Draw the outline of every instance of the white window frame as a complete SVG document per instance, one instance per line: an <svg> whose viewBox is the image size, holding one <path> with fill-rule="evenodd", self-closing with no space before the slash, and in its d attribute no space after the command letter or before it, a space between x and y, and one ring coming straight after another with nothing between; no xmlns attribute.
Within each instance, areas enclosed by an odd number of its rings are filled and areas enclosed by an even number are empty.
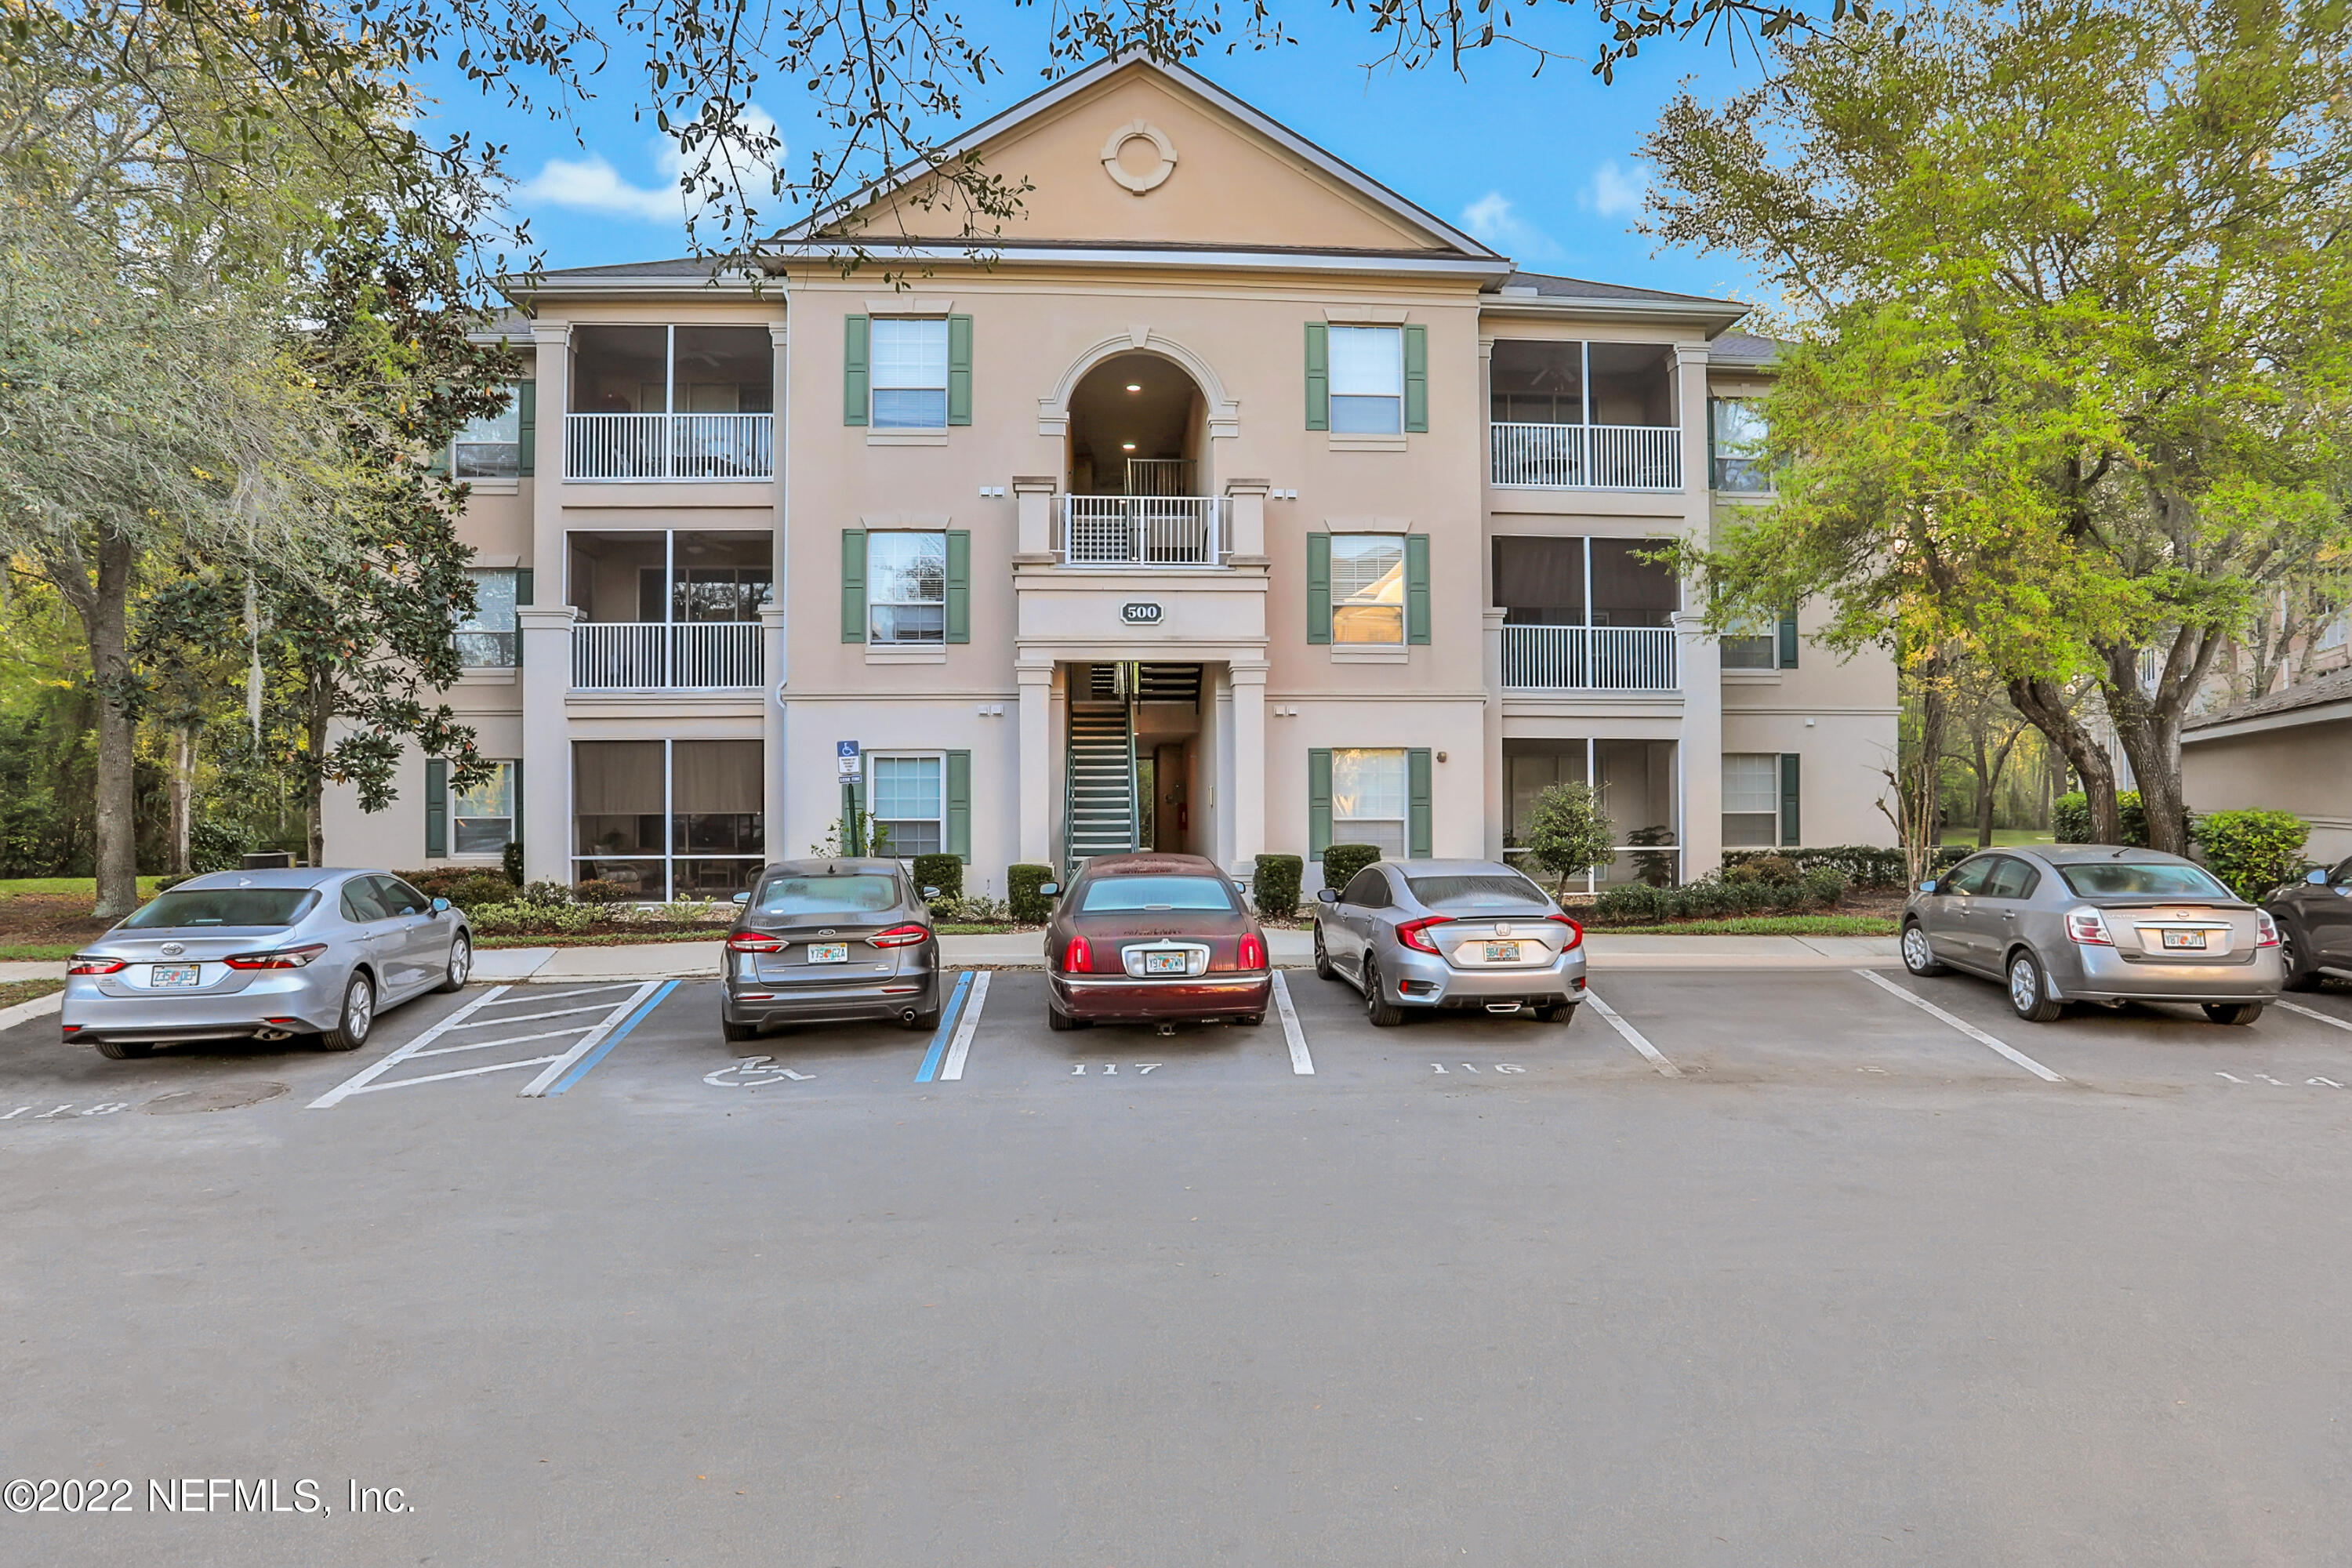
<svg viewBox="0 0 2352 1568"><path fill-rule="evenodd" d="M1711 395L1707 399L1709 469L1709 485L1717 492L1728 495L1771 495L1775 489L1772 475L1760 452L1727 451L1720 427L1719 410L1734 406L1746 411L1758 426L1758 434L1742 441L1762 441L1767 436L1756 397ZM1726 464L1745 463L1756 483L1746 486L1733 486L1723 483Z"/></svg>
<svg viewBox="0 0 2352 1568"><path fill-rule="evenodd" d="M1748 849L1777 848L1780 846L1781 826L1780 753L1722 753L1723 840L1727 847ZM1769 784L1769 811L1755 807L1752 803L1745 809L1733 809L1733 763L1753 763L1760 760L1766 766L1757 771ZM1769 817L1768 836L1760 840L1734 840L1730 820L1736 816L1751 821Z"/></svg>
<svg viewBox="0 0 2352 1568"><path fill-rule="evenodd" d="M1396 856L1389 857L1383 845L1383 858L1403 858L1411 853L1411 768L1409 749L1395 747L1345 747L1333 749L1331 842L1336 843L1376 842L1359 835L1351 836L1342 830L1360 823L1395 826ZM1341 801L1340 758L1372 755L1393 757L1396 769L1398 816L1342 815Z"/></svg>
<svg viewBox="0 0 2352 1568"><path fill-rule="evenodd" d="M461 811L461 801L465 793L453 784L446 785L445 805L448 826L449 858L494 858L501 857L506 847L515 841L520 805L514 785L518 759L484 759L499 770L505 784L507 813L503 817L480 816L466 816ZM460 821L506 822L506 834L496 846L488 849L469 849L461 847L459 826Z"/></svg>
<svg viewBox="0 0 2352 1568"><path fill-rule="evenodd" d="M477 608L452 628L460 664L464 668L510 668L520 665L519 624L514 616L519 575L518 568L474 568L466 569L477 586ZM504 578L507 583L507 625L502 627L478 624L482 609L480 589L483 579ZM469 656L464 638L467 635L496 637L502 636L508 639L506 657L488 660Z"/></svg>
<svg viewBox="0 0 2352 1568"><path fill-rule="evenodd" d="M1780 668L1780 653L1779 617L1767 618L1751 613L1735 618L1725 629L1718 639L1722 669L1776 671ZM1734 644L1746 645L1761 644L1763 657L1761 662L1733 661Z"/></svg>
<svg viewBox="0 0 2352 1568"><path fill-rule="evenodd" d="M1332 640L1334 647L1402 647L1407 643L1405 535L1394 534L1335 532L1330 535ZM1338 583L1342 552L1378 547L1394 552L1393 569L1371 580L1369 588L1358 589L1343 598ZM1367 637L1345 634L1350 622L1375 619L1371 616L1347 616L1346 610L1394 609L1395 632L1392 637ZM1384 583L1392 585L1394 600L1376 596Z"/></svg>
<svg viewBox="0 0 2352 1568"><path fill-rule="evenodd" d="M677 900L677 866L682 861L721 860L764 864L769 855L720 851L697 851L679 845L676 803L675 738L664 737L659 742L662 748L662 851L583 854L578 851L577 751L572 751L568 765L576 772L568 781L573 794L566 842L575 847L570 859L574 882L582 880L583 863L604 861L659 862L662 880L659 898L641 897L639 902L668 902ZM771 826L763 804L760 816L763 838ZM769 760L764 741L761 744L763 770ZM578 739L599 740L604 737L590 736Z"/></svg>
<svg viewBox="0 0 2352 1568"><path fill-rule="evenodd" d="M948 424L950 366L949 322L945 316L874 317L868 322L868 428L875 430L946 430ZM882 346L886 336L894 338L916 329L937 332L937 380L886 379ZM886 392L935 392L938 395L938 418L916 420L884 416L881 395ZM906 374L893 366L891 376Z"/></svg>
<svg viewBox="0 0 2352 1568"><path fill-rule="evenodd" d="M1400 326L1331 325L1328 328L1327 349L1328 363L1328 428L1333 435L1395 436L1403 434L1404 377L1403 331ZM1355 379L1360 373L1374 373L1360 382Z"/></svg>
<svg viewBox="0 0 2352 1568"><path fill-rule="evenodd" d="M946 531L939 530L882 530L867 531L866 577L867 645L881 647L944 647L946 626ZM876 594L881 578L876 568L876 548L878 541L898 538L932 539L938 542L941 570L940 596L936 601L918 599L883 599ZM924 608L936 606L940 612L940 631L937 637L884 638L876 635L876 609L880 608Z"/></svg>
<svg viewBox="0 0 2352 1568"><path fill-rule="evenodd" d="M895 750L865 753L866 778L865 782L866 809L876 823L937 821L939 843L937 849L903 851L894 843L888 852L890 857L909 863L916 854L946 853L948 831L947 755L944 751ZM886 817L877 807L880 803L877 763L886 762L929 762L937 764L937 817Z"/></svg>
<svg viewBox="0 0 2352 1568"><path fill-rule="evenodd" d="M448 450L449 477L459 481L481 480L500 481L520 479L520 386L509 383L502 413L489 417L470 420L453 437ZM468 472L465 453L468 447L494 450L503 447L509 456L503 466L487 471Z"/></svg>

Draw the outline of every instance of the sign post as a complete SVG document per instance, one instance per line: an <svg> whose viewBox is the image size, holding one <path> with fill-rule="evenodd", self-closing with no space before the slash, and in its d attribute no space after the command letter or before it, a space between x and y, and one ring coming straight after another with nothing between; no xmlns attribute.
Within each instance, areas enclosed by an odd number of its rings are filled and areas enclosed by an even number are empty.
<svg viewBox="0 0 2352 1568"><path fill-rule="evenodd" d="M842 805L840 842L849 856L861 857L865 854L862 816L859 809L859 785L862 776L861 743L853 740L836 742L837 771L841 785Z"/></svg>

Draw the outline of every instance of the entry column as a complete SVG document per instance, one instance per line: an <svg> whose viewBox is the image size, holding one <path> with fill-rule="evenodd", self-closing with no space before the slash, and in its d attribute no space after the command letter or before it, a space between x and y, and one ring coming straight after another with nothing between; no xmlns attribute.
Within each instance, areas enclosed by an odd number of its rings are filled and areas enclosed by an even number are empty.
<svg viewBox="0 0 2352 1568"><path fill-rule="evenodd" d="M1020 861L1030 864L1053 864L1050 841L1051 805L1051 701L1052 665L1016 665L1015 675L1018 690L1018 846Z"/></svg>
<svg viewBox="0 0 2352 1568"><path fill-rule="evenodd" d="M1255 861L1265 847L1266 766L1265 700L1268 666L1265 661L1235 662L1230 666L1234 726L1234 872L1254 876Z"/></svg>

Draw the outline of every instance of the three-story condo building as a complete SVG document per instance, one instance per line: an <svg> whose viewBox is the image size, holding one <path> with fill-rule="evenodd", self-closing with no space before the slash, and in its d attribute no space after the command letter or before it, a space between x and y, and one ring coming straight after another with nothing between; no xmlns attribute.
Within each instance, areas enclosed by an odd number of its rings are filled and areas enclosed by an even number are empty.
<svg viewBox="0 0 2352 1568"><path fill-rule="evenodd" d="M453 699L500 768L488 786L452 793L441 763L412 757L392 809L331 804L328 853L347 863L491 862L517 838L530 879L617 879L648 897L730 894L768 857L808 853L855 805L885 824L894 852L963 855L971 888L1003 893L1004 868L1140 846L1203 853L1246 877L1256 855L1368 841L1395 854L1500 856L1543 786L1581 779L1598 789L1625 851L1596 880L1704 874L1728 847L1885 841L1877 800L1897 737L1892 660L1822 655L1798 616L1715 639L1655 549L1769 500L1767 471L1745 456L1771 345L1733 331L1744 308L1712 299L1530 274L1186 69L1127 57L1087 68L972 131L958 143L1032 192L989 256L975 260L919 178L789 231L758 287L698 259L549 272L515 291L530 367L508 416L468 429L449 456L467 480L481 608L458 636L469 667Z"/></svg>

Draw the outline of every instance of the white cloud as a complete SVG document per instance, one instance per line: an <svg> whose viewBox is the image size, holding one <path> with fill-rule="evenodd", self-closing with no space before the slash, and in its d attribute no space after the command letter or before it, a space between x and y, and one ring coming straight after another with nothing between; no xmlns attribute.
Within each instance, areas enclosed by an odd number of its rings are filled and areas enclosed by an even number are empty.
<svg viewBox="0 0 2352 1568"><path fill-rule="evenodd" d="M1624 217L1638 215L1644 205L1652 181L1648 171L1637 163L1627 169L1612 160L1604 162L1592 175L1580 199L1589 208L1603 217Z"/></svg>
<svg viewBox="0 0 2352 1568"><path fill-rule="evenodd" d="M757 144L777 134L776 121L753 104L741 115L741 132L723 141L698 145L691 160L673 136L656 137L648 148L648 158L662 182L649 186L635 184L615 169L604 154L591 150L583 160L549 159L537 175L515 187L511 200L516 206L551 205L648 223L683 225L690 205L681 182L691 172L702 186L706 169L730 186L740 185L745 197L757 206L772 199L772 174L786 151L780 139L765 147ZM714 205L698 190L690 205L698 216Z"/></svg>
<svg viewBox="0 0 2352 1568"><path fill-rule="evenodd" d="M1561 256L1561 248L1550 237L1516 214L1512 203L1498 191L1493 189L1464 208L1458 219L1460 226L1484 243L1518 260L1544 259Z"/></svg>
<svg viewBox="0 0 2352 1568"><path fill-rule="evenodd" d="M685 213L682 193L674 182L667 189L646 189L628 183L601 154L592 153L584 160L549 159L536 176L516 187L511 200L519 206L551 205L649 222L682 223Z"/></svg>

